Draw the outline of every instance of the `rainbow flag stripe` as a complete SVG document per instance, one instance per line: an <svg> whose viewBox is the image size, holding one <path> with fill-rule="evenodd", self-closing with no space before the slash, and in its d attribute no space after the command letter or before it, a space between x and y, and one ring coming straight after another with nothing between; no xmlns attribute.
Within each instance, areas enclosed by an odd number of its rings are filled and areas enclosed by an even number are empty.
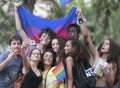
<svg viewBox="0 0 120 88"><path fill-rule="evenodd" d="M61 82L66 76L65 70L63 65L62 61L53 69L53 73L58 81L59 82Z"/></svg>

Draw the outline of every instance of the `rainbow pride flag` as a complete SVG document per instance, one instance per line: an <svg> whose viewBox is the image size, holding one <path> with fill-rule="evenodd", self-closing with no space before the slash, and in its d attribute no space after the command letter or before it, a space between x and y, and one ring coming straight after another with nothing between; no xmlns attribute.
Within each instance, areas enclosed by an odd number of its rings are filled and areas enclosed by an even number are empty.
<svg viewBox="0 0 120 88"><path fill-rule="evenodd" d="M59 1L62 7L63 6L64 6L74 0L59 0Z"/></svg>
<svg viewBox="0 0 120 88"><path fill-rule="evenodd" d="M20 6L19 8L18 6L17 12L18 10L18 14L22 25L22 27L24 31L30 39L35 40L38 44L39 42L39 36L38 36L40 32L43 28L49 27L59 36L61 36L65 38L67 37L67 30L66 30L68 26L69 25L73 23L77 23L77 14L75 14L76 10L76 8L74 7L71 9L67 16L57 19L48 19L39 17L32 14L32 13L22 6Z"/></svg>
<svg viewBox="0 0 120 88"><path fill-rule="evenodd" d="M53 69L53 73L57 79L58 82L61 82L66 76L65 70L63 64L62 60L60 63L59 61L59 64Z"/></svg>

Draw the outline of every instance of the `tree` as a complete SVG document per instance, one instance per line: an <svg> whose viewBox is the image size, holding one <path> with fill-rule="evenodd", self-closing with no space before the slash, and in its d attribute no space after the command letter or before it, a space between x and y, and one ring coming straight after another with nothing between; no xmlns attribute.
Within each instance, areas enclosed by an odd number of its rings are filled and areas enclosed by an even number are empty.
<svg viewBox="0 0 120 88"><path fill-rule="evenodd" d="M120 19L120 17L118 16L120 8L120 1L118 0L93 0L92 8L93 10L94 18L91 19L95 19L94 22L95 26L94 35L93 33L94 40L98 46L98 43L107 37L112 38L117 41L120 41L119 38L120 37L118 33L120 32L119 29L120 31L119 24L119 20L117 19ZM115 25L117 26L114 26Z"/></svg>
<svg viewBox="0 0 120 88"><path fill-rule="evenodd" d="M13 3L16 2L20 2L21 0L10 0L9 2L6 0L1 0L0 7L0 36L1 34L0 41L0 47L2 46L3 48L6 47L7 42L10 37L14 34L16 33L15 21L14 16L14 11L13 7L14 7ZM36 2L36 0L22 0L25 7L30 11L33 12L34 5ZM52 1L48 1L52 3L53 4L51 5L56 7L55 10L52 8L51 8L54 13L57 12L57 15L50 16L51 19L53 16L60 17L62 12L61 8L60 8L56 2L51 0ZM47 5L46 1L42 0L44 2L42 3L46 3ZM59 15L59 11L60 9L61 11ZM58 11L57 9L58 7L59 9ZM64 12L63 13L64 15Z"/></svg>
<svg viewBox="0 0 120 88"><path fill-rule="evenodd" d="M85 0L74 0L70 3L65 6L66 7L62 7L58 4L57 0L22 0L24 4L24 5L29 11L33 12L34 4L37 3L42 2L40 3L45 3L46 5L50 5L50 11L48 11L49 15L48 18L52 19L57 18L59 18L65 16L70 10L73 6L80 6L82 9L83 15L86 17L87 21L87 25L91 33L92 39L95 45L98 46L98 45L104 38L109 37L110 37L118 41L120 41L119 39L120 35L119 36L120 28L119 22L120 16L119 18L120 11L119 13L120 7L120 1L118 0L91 0L91 6L88 7L84 1ZM10 0L8 3L8 0L1 0L0 7L0 36L1 34L0 41L0 45L5 45L6 41L8 41L9 37L15 34L15 29L16 29L15 25L14 16L13 2L16 1L22 1L20 0ZM43 7L42 9L44 9ZM38 1L40 2L37 2Z"/></svg>
<svg viewBox="0 0 120 88"><path fill-rule="evenodd" d="M63 17L66 15L66 8L65 7L61 7L56 0L51 0L50 2L52 3L51 10L51 15L50 13L48 17L52 19L53 17L53 19Z"/></svg>
<svg viewBox="0 0 120 88"><path fill-rule="evenodd" d="M86 17L87 21L87 25L89 30L91 34L92 39L94 44L97 46L107 37L113 38L115 40L120 42L119 37L120 37L119 32L120 34L120 29L119 25L120 26L119 22L120 16L119 17L120 11L119 13L120 7L120 1L118 0L91 0L90 4L92 5L88 6L87 6L85 2L83 1L85 0L75 0L66 6L68 8L66 8L67 10L71 8L73 6L80 6L82 9L83 15ZM77 2L79 3L76 3Z"/></svg>
<svg viewBox="0 0 120 88"><path fill-rule="evenodd" d="M1 38L0 39L0 43L4 43L5 41L9 39L10 35L13 35L11 34L15 33L15 23L14 19L13 12L10 11L13 11L13 4L9 2L10 3L8 3L4 1L4 2L1 3L0 8L0 32ZM7 4L9 8L6 9L4 8Z"/></svg>
<svg viewBox="0 0 120 88"><path fill-rule="evenodd" d="M33 12L35 2L37 1L35 0L23 0L23 5L31 12Z"/></svg>

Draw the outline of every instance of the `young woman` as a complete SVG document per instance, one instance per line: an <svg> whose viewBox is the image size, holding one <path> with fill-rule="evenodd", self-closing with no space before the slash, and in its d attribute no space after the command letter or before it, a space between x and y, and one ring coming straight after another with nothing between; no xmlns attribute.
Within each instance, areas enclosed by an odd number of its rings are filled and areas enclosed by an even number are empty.
<svg viewBox="0 0 120 88"><path fill-rule="evenodd" d="M106 39L100 46L98 49L98 53L93 47L94 50L92 51L96 51L94 53L95 57L95 61L93 66L95 69L97 65L100 60L100 59L106 62L107 62L106 66L100 65L100 69L103 73L103 75L101 76L96 76L97 81L96 86L96 88L114 88L114 85L116 81L116 78L118 74L117 69L119 69L118 63L117 61L119 57L118 56L118 44L114 41L111 39Z"/></svg>
<svg viewBox="0 0 120 88"><path fill-rule="evenodd" d="M26 58L25 52L24 51L25 47L27 47L29 43L25 41L23 41L23 43L21 47L22 51L23 63L23 73L25 76L22 83L21 88L38 88L42 81L42 73L39 66L41 59L41 54L40 50L36 48L30 51L29 58L30 59Z"/></svg>
<svg viewBox="0 0 120 88"><path fill-rule="evenodd" d="M117 60L119 59L118 54L118 45L111 39L106 39L103 43L99 48L99 52L95 49L93 44L92 43L90 35L88 31L86 31L88 30L84 31L84 35L86 35L85 38L86 36L85 41L87 42L88 50L89 48L89 53L93 56L94 60L94 64L93 67L95 67L95 66L99 61L101 58L104 62L105 61L108 63L107 66L101 66L101 69L103 73L103 76L102 77L98 77L97 75L96 80L97 78L96 88L109 88L107 87L113 88L114 84L119 73L117 69L119 69L119 65L118 67L119 64ZM81 26L81 29L86 29L86 28L85 24L84 26ZM80 17L80 9L76 9L78 10L78 14ZM84 24L84 21L83 22Z"/></svg>
<svg viewBox="0 0 120 88"><path fill-rule="evenodd" d="M85 55L87 56L87 54L83 54L82 51L83 51L83 47L81 42L80 42L78 38L71 38L67 40L64 48L65 52L65 59L63 61L65 62L65 66L66 70L67 80L66 79L67 83L66 81L67 85L67 88L73 88L73 79L74 81L73 76L73 71L74 73L73 69L74 70L73 68L75 64L75 63L77 60L77 59L81 57L82 59L84 56Z"/></svg>
<svg viewBox="0 0 120 88"><path fill-rule="evenodd" d="M55 67L56 63L56 58L53 51L49 49L45 51L42 56L43 64L43 69L42 67L43 73L43 79L42 84L42 88L64 88L64 84L60 84L59 86L56 78L53 73L54 72L52 72Z"/></svg>
<svg viewBox="0 0 120 88"><path fill-rule="evenodd" d="M62 60L64 52L65 41L62 37L58 36L55 36L51 41L52 50L55 52L56 56L56 60L57 64Z"/></svg>

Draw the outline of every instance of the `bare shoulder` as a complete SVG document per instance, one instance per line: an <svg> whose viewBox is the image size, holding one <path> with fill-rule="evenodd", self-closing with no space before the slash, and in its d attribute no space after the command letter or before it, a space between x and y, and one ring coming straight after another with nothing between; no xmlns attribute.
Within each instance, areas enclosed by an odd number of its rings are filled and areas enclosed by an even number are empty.
<svg viewBox="0 0 120 88"><path fill-rule="evenodd" d="M66 59L66 62L73 62L73 58L70 56L69 55Z"/></svg>
<svg viewBox="0 0 120 88"><path fill-rule="evenodd" d="M117 64L115 63L109 63L108 65L111 69L116 70L117 68Z"/></svg>

